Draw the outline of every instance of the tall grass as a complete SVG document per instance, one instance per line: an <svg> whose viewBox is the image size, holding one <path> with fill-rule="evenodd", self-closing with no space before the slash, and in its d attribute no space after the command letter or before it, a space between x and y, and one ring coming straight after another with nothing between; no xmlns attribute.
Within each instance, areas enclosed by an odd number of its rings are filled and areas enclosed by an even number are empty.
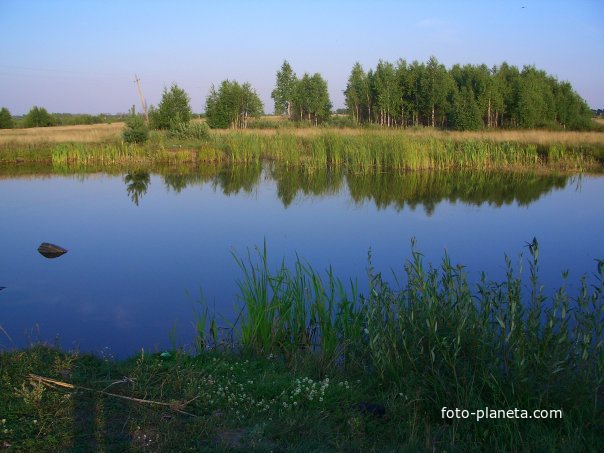
<svg viewBox="0 0 604 453"><path fill-rule="evenodd" d="M131 163L144 164L173 162L198 164L210 162L255 163L265 160L275 161L290 166L299 166L312 170L324 168L343 168L360 173L391 171L400 172L414 170L548 168L572 170L601 169L604 164L603 146L566 143L540 144L482 138L438 136L386 131L345 131L319 129L303 134L287 130L269 134L242 132L203 134L196 138L175 138L156 132L151 135L149 144L133 146L117 142L97 143L72 143L42 146L41 152L47 159L50 152L52 162L57 165L89 166L101 164L108 166ZM36 158L35 152L19 152L23 145L0 150L0 160L7 163Z"/></svg>
<svg viewBox="0 0 604 453"><path fill-rule="evenodd" d="M222 151L230 162L248 163L265 159L313 168L342 167L358 172L425 170L430 169L502 169L532 167L550 167L579 170L600 165L590 148L557 144L545 146L513 142L501 142L485 140L457 140L429 137L418 137L392 133L368 132L361 134L343 134L330 132L305 136L285 133L272 135L252 134L224 134L214 136L213 146Z"/></svg>
<svg viewBox="0 0 604 453"><path fill-rule="evenodd" d="M361 295L355 282L345 285L329 270L324 278L298 257L291 268L282 263L275 272L269 269L266 246L256 256L235 257L243 275L239 283L244 315L237 329L243 347L259 353L282 355L289 359L310 354L324 373L337 366L372 374L384 385L412 400L416 413L422 415L428 425L451 423L465 442L482 442L486 434L481 424L460 420L442 421L441 407L475 409L484 408L562 409L566 418L586 427L585 436L604 427L596 424L604 414L603 386L604 382L604 261L598 260L594 284L590 286L583 277L577 295L567 294L565 274L560 289L548 297L542 293L538 275L539 251L537 240L528 244L528 274L524 276L522 255L517 270L506 256L506 278L501 282L489 281L484 275L474 287L470 284L463 266L454 265L446 254L439 268L426 263L413 243L411 258L405 264L401 279L394 288L369 265L369 294ZM490 429L501 430L497 434L509 446L522 443L522 420L491 421Z"/></svg>

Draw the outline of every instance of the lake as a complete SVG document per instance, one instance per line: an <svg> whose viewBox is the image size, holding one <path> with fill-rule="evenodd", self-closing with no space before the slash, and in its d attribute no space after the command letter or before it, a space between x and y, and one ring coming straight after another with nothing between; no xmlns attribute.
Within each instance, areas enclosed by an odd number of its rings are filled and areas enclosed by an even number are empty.
<svg viewBox="0 0 604 453"><path fill-rule="evenodd" d="M473 173L415 172L402 175L386 174L358 175L326 170L318 171L267 166L209 167L200 172L150 174L142 171L125 174L66 174L3 175L0 181L0 245L0 327L0 348L22 347L36 341L57 342L64 348L121 357L140 351L161 351L174 345L188 347L194 342L193 316L205 306L218 315L218 325L227 326L240 312L237 281L242 275L232 255L243 256L266 242L271 266L292 262L297 254L322 272L331 265L337 277L358 279L361 292L367 289L368 251L372 256L372 265L391 280L392 271L400 275L404 262L410 257L412 237L428 262L438 265L446 250L453 262L465 265L471 281L477 281L482 270L492 279L500 280L505 276L504 255L510 255L517 270L521 252L528 256L526 243L536 237L540 247L540 277L547 295L559 287L563 270L570 270L567 286L572 295L581 276L595 271L597 258L604 259L604 175L558 175L529 173ZM44 241L67 248L69 252L55 259L44 258L36 249Z"/></svg>

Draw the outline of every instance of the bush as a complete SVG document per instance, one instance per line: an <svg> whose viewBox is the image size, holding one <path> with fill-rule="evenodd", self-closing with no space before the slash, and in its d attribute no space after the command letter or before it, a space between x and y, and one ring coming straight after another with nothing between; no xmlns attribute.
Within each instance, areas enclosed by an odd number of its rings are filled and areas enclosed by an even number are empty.
<svg viewBox="0 0 604 453"><path fill-rule="evenodd" d="M332 116L323 124L327 127L346 128L353 128L358 127L354 120L350 116L346 115L347 116Z"/></svg>
<svg viewBox="0 0 604 453"><path fill-rule="evenodd" d="M210 136L210 130L209 126L205 123L195 122L192 121L187 123L180 123L175 125L168 130L168 136L173 138L182 139L207 140Z"/></svg>
<svg viewBox="0 0 604 453"><path fill-rule="evenodd" d="M139 116L131 116L125 120L126 126L122 134L124 142L129 143L144 143L148 140L149 136L149 130L143 118Z"/></svg>
<svg viewBox="0 0 604 453"><path fill-rule="evenodd" d="M12 118L8 109L4 107L0 110L0 129L6 129L13 128L14 126Z"/></svg>

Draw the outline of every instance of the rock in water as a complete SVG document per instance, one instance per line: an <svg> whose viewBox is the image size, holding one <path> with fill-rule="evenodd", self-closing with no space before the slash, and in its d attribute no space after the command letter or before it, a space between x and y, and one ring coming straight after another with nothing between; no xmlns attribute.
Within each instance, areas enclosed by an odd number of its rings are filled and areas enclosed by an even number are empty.
<svg viewBox="0 0 604 453"><path fill-rule="evenodd" d="M43 242L38 248L38 252L42 255L47 258L56 258L68 252L68 250L56 245L49 243Z"/></svg>
<svg viewBox="0 0 604 453"><path fill-rule="evenodd" d="M1 286L0 287L0 291L6 288L7 287Z"/></svg>

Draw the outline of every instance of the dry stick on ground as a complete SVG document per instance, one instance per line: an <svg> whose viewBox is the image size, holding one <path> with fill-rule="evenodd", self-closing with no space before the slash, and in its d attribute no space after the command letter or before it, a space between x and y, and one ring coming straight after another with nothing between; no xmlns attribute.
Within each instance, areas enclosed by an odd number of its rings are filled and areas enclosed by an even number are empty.
<svg viewBox="0 0 604 453"><path fill-rule="evenodd" d="M51 388L58 387L76 390L83 390L136 402L141 403L168 407L172 410L189 416L196 417L196 415L183 410L186 406L198 398L198 396L188 401L167 403L144 399L137 398L89 388L67 383L33 374L28 374L29 378L37 381Z"/></svg>

